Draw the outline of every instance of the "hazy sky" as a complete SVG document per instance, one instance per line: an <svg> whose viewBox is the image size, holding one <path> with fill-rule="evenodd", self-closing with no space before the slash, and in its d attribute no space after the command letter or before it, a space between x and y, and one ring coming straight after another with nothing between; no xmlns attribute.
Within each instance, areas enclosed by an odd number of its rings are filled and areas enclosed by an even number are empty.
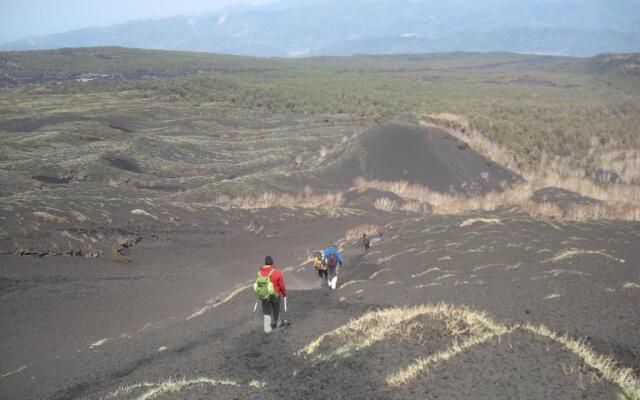
<svg viewBox="0 0 640 400"><path fill-rule="evenodd" d="M229 5L240 3L258 4L274 2L274 0L0 0L0 43L29 36L62 32L79 28L113 24L138 19L145 19L171 16L181 14L198 14L216 10Z"/></svg>

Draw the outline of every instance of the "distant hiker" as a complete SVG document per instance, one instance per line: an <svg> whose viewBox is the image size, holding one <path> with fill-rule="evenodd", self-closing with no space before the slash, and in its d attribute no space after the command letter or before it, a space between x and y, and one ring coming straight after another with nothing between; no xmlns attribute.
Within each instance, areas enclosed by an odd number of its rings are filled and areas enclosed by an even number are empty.
<svg viewBox="0 0 640 400"><path fill-rule="evenodd" d="M328 285L328 273L327 268L323 261L323 253L322 251L314 253L313 267L317 270L318 274L321 279L321 285Z"/></svg>
<svg viewBox="0 0 640 400"><path fill-rule="evenodd" d="M282 274L279 270L275 268L273 259L270 255L265 258L265 266L261 267L258 273L257 278L253 286L253 289L262 305L262 309L264 322L264 332L269 333L278 326L281 299L287 297L286 289Z"/></svg>
<svg viewBox="0 0 640 400"><path fill-rule="evenodd" d="M363 235L362 240L365 251L365 254L368 253L370 246L370 241L366 233L363 233Z"/></svg>
<svg viewBox="0 0 640 400"><path fill-rule="evenodd" d="M343 262L342 257L335 244L331 244L331 245L323 250L323 262L327 269L329 277L328 283L331 289L336 289L337 281L337 271L339 266L341 267Z"/></svg>
<svg viewBox="0 0 640 400"><path fill-rule="evenodd" d="M314 252L313 267L316 269L322 268L323 265L322 264L323 253L320 251L316 251L318 252Z"/></svg>
<svg viewBox="0 0 640 400"><path fill-rule="evenodd" d="M382 239L384 233L384 229L382 228L378 228L377 231L378 238Z"/></svg>

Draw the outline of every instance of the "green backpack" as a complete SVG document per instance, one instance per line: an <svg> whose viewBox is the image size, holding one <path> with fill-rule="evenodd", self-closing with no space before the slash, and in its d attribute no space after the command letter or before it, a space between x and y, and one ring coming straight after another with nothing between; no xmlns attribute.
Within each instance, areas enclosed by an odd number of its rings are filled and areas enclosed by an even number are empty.
<svg viewBox="0 0 640 400"><path fill-rule="evenodd" d="M260 300L267 300L270 296L275 296L275 292L272 281L271 282L271 277L275 271L274 267L267 276L263 276L261 272L259 272L256 280L253 286L254 291Z"/></svg>

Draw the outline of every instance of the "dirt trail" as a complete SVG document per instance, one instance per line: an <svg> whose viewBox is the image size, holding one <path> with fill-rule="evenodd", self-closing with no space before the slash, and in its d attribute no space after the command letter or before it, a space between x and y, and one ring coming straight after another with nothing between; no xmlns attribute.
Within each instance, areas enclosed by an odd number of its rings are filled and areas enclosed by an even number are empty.
<svg viewBox="0 0 640 400"><path fill-rule="evenodd" d="M132 265L117 264L105 257L96 259L51 257L45 258L22 258L20 265L7 263L3 270L7 277L2 293L1 315L5 316L1 331L4 340L0 348L2 362L0 373L5 374L2 392L11 398L46 398L61 388L70 386L84 374L86 363L95 363L95 368L117 369L132 358L140 357L139 352L124 356L135 343L142 343L145 348L148 335L169 330L176 336L170 342L180 342L185 321L195 314L192 323L208 318L212 310L226 300L234 300L233 292L246 286L267 254L272 255L280 267L287 270L288 284L291 290L307 290L316 287L318 282L307 274L294 274L307 255L343 235L345 231L368 221L356 216L332 220L291 220L271 225L260 236L250 232L215 237L199 234L176 234L162 235L156 240L145 240L128 255L136 262ZM150 351L155 355L162 343ZM96 359L104 357L106 365ZM6 261L15 256L2 256ZM239 290L238 295L247 295Z"/></svg>

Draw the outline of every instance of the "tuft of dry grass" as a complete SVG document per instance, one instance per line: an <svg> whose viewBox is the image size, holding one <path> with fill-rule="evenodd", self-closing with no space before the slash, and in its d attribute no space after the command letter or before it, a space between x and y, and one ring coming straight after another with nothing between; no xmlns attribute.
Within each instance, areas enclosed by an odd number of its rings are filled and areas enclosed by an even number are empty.
<svg viewBox="0 0 640 400"><path fill-rule="evenodd" d="M422 272L416 274L412 274L411 277L414 278L420 277L429 273L438 271L442 272L442 270L441 269L437 267L433 267Z"/></svg>
<svg viewBox="0 0 640 400"><path fill-rule="evenodd" d="M428 204L422 203L415 201L407 201L399 208L403 211L421 214L431 214L432 212L431 206Z"/></svg>
<svg viewBox="0 0 640 400"><path fill-rule="evenodd" d="M89 348L92 349L99 347L103 345L109 341L111 339L107 338L104 338L92 344L91 344Z"/></svg>
<svg viewBox="0 0 640 400"><path fill-rule="evenodd" d="M576 270L556 269L548 271L545 271L544 274L549 275L550 275L555 278L562 275L575 275L592 277L592 274Z"/></svg>
<svg viewBox="0 0 640 400"><path fill-rule="evenodd" d="M571 258L579 256L592 255L596 255L601 256L620 263L624 263L627 262L623 259L617 258L609 254L604 250L588 250L571 248L573 249L569 249L563 250L556 254L555 256L545 260L541 261L541 263L557 262L565 260Z"/></svg>
<svg viewBox="0 0 640 400"><path fill-rule="evenodd" d="M143 216L151 218L155 220L159 220L159 218L157 216L153 215L146 211L141 209L135 209L130 211L132 215Z"/></svg>
<svg viewBox="0 0 640 400"><path fill-rule="evenodd" d="M122 254L119 250L113 248L112 253L112 261L123 264L129 264L133 263L133 259L129 257Z"/></svg>
<svg viewBox="0 0 640 400"><path fill-rule="evenodd" d="M368 224L364 224L366 225L361 225L349 230L345 233L344 237L346 241L361 239L364 233L365 233L370 237L376 236L379 231L383 231L382 227L378 225Z"/></svg>
<svg viewBox="0 0 640 400"><path fill-rule="evenodd" d="M640 284L633 282L625 282L623 286L623 289L640 289Z"/></svg>
<svg viewBox="0 0 640 400"><path fill-rule="evenodd" d="M398 202L391 200L387 198L378 198L374 203L374 207L379 210L387 212L392 212L396 211L400 208L400 204Z"/></svg>
<svg viewBox="0 0 640 400"><path fill-rule="evenodd" d="M413 208L421 204L426 210L426 205L430 206L433 213L446 215L459 214L471 211L494 211L500 208L516 208L534 217L551 218L562 220L581 221L600 219L615 219L633 221L640 221L640 186L612 185L602 188L588 181L560 178L556 176L530 180L511 187L500 193L492 192L482 196L466 196L459 194L444 194L433 191L424 186L403 181L388 181L370 180L360 177L355 179L352 189L361 191L372 189L390 192L411 203ZM530 200L535 191L547 187L556 187L572 190L583 195L598 199L602 203L588 204L572 204L563 209L552 203L538 203Z"/></svg>
<svg viewBox="0 0 640 400"><path fill-rule="evenodd" d="M229 293L221 299L217 298L213 298L208 301L206 306L203 307L191 314L186 320L190 320L196 318L213 309L221 305L226 303L235 297L242 292L252 287L253 283L247 285L239 287Z"/></svg>
<svg viewBox="0 0 640 400"><path fill-rule="evenodd" d="M68 219L64 216L55 215L48 212L40 211L36 211L32 213L34 217L38 218L47 222L53 223L66 224L68 223Z"/></svg>
<svg viewBox="0 0 640 400"><path fill-rule="evenodd" d="M416 286L415 289L419 289L427 287L440 286L442 286L442 283L437 282L433 282L431 283L421 284Z"/></svg>
<svg viewBox="0 0 640 400"><path fill-rule="evenodd" d="M120 397L129 397L134 392L138 390L143 390L145 391L134 399L138 400L150 400L164 395L177 393L195 386L219 386L223 385L230 386L241 386L241 383L230 379L214 379L206 377L199 377L190 379L184 378L170 378L155 382L144 382L122 387L104 397L105 400L114 399ZM261 381L253 380L246 385L259 389L263 387L267 384Z"/></svg>
<svg viewBox="0 0 640 400"><path fill-rule="evenodd" d="M339 285L338 290L341 290L351 285L363 282L366 282L366 280L353 280L346 282L340 286Z"/></svg>
<svg viewBox="0 0 640 400"><path fill-rule="evenodd" d="M407 212L423 214L431 214L431 208L428 204L422 203L415 201L406 201L402 203L395 201L383 197L377 199L374 203L374 207L379 210L387 212L403 211Z"/></svg>
<svg viewBox="0 0 640 400"><path fill-rule="evenodd" d="M640 400L640 389L636 388L628 387L624 388L623 387L616 397L616 400Z"/></svg>
<svg viewBox="0 0 640 400"><path fill-rule="evenodd" d="M370 275L368 279L371 280L373 279L382 273L387 272L393 271L392 269L388 268L384 268L377 271Z"/></svg>
<svg viewBox="0 0 640 400"><path fill-rule="evenodd" d="M343 193L331 193L319 195L309 194L299 195L295 196L287 194L275 193L264 193L260 196L256 197L238 197L220 196L214 202L226 208L251 209L259 209L276 207L293 208L308 208L312 209L325 208L336 208L341 206L344 202Z"/></svg>
<svg viewBox="0 0 640 400"><path fill-rule="evenodd" d="M28 368L27 364L22 366L16 369L0 375L0 378L5 378L16 374L19 373Z"/></svg>
<svg viewBox="0 0 640 400"><path fill-rule="evenodd" d="M460 224L460 227L464 227L471 226L478 223L491 224L499 224L501 223L499 219L495 218L469 218L471 219L467 219Z"/></svg>
<svg viewBox="0 0 640 400"><path fill-rule="evenodd" d="M256 197L239 197L221 196L216 199L214 203L208 204L193 204L191 205L206 207L217 206L229 209L241 209L250 210L280 207L292 209L298 208L320 210L324 211L328 218L333 219L338 217L344 209L339 208L344 204L343 193L330 193L319 195L315 195L307 191L302 195L296 195L269 193L265 193Z"/></svg>

